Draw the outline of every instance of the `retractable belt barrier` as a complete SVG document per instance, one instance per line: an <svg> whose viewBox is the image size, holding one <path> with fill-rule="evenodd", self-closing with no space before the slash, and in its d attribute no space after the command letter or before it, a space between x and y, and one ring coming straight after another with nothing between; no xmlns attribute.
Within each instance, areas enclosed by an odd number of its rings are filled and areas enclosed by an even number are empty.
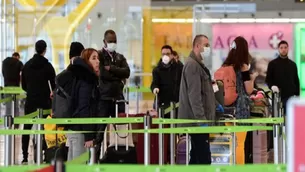
<svg viewBox="0 0 305 172"><path fill-rule="evenodd" d="M260 171L269 172L286 172L286 165L276 165L270 164L254 165L232 166L210 166L206 165L190 166L162 166L152 165L148 166L138 165L123 165L125 164L117 165L89 165L91 166L86 165L70 164L66 164L65 167L65 171L69 172L78 171L89 172L93 171L100 172L107 172L122 171L122 169L127 172L186 172L184 171L193 172L197 172L201 171L210 172L245 172L243 171L252 172L256 172ZM47 167L46 165L40 166L32 166L28 165L26 166L12 166L4 168L0 168L1 172L30 171L32 171Z"/></svg>
<svg viewBox="0 0 305 172"><path fill-rule="evenodd" d="M139 117L119 118L70 118L46 119L26 118L24 115L22 119L22 117L18 117L14 118L14 124L69 124L108 124L113 123L120 124L129 123L133 124L134 123L143 123L143 118ZM269 124L279 124L284 122L284 119L280 117L276 118L272 118L252 119L246 119L232 120L218 121L216 122L223 123L231 122L240 123L248 123ZM173 119L155 118L157 119L153 119L153 123L151 124L178 124L199 123L215 123L215 121L209 120L197 120L177 119ZM34 113L27 115L29 116L33 116L37 115L36 112ZM50 111L46 110L45 109L44 114L49 114ZM1 123L3 124L4 119L1 119L0 122Z"/></svg>
<svg viewBox="0 0 305 172"><path fill-rule="evenodd" d="M161 171L166 172L187 170L196 171L236 171L255 171L259 170L270 171L285 171L285 166L275 165L260 165L244 166L240 167L236 166L232 167L228 166L224 167L210 166L199 166L195 167L185 166L181 166L177 167L173 166L169 167L161 166L149 166L149 152L148 145L150 145L150 133L169 134L179 134L183 133L187 135L194 133L229 133L264 130L277 130L274 126L283 125L285 119L280 115L274 118L267 118L223 120L219 121L211 120L198 120L176 119L153 118L147 114L143 117L115 118L71 118L49 119L44 119L40 117L43 115L47 115L51 113L51 110L41 110L19 117L5 116L6 121L0 118L0 124L10 125L17 124L36 124L40 125L45 124L67 124L65 125L74 124L127 124L144 123L144 129L128 130L121 130L116 132L127 133L125 132L134 133L144 133L145 158L145 167L141 166L129 166L125 167L121 166L107 166L103 165L102 167L93 165L94 166L71 166L68 164L77 164L82 162L89 157L87 153L72 161L66 163L68 172L73 170L79 170L82 168L86 168L86 172L90 167L90 171L102 170L103 171L111 171L124 169L128 169L128 171ZM273 126L219 126L174 128L176 127L152 129L149 127L153 124L157 124L161 125L166 124L170 124L173 126L176 124L199 123L216 123L231 123L272 124ZM99 133L96 131L59 131L31 130L17 130L7 127L4 129L0 130L0 134L5 136L12 135L27 135L34 134L36 135L47 134ZM26 97L23 90L18 87L6 87L0 90L0 94L11 94L14 96L5 98L0 100L0 103L15 101ZM124 90L131 92L151 92L150 88L144 87L125 87ZM179 103L172 103L171 106L164 110L164 114L170 113L172 117L173 110L179 107ZM17 167L8 167L10 168L0 169L1 172L5 170L18 171ZM21 170L25 170L25 167L20 167ZM110 131L100 131L101 133ZM28 170L31 167L27 166ZM34 118L39 116L39 118Z"/></svg>

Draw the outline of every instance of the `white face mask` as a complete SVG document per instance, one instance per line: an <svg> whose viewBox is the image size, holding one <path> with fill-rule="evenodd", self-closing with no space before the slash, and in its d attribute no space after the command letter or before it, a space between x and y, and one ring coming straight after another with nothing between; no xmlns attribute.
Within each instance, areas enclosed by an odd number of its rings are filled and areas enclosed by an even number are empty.
<svg viewBox="0 0 305 172"><path fill-rule="evenodd" d="M170 57L166 55L165 54L162 58L162 62L165 64L168 64L170 61Z"/></svg>
<svg viewBox="0 0 305 172"><path fill-rule="evenodd" d="M114 52L115 51L117 47L116 43L107 43L107 45L106 49L110 52Z"/></svg>
<svg viewBox="0 0 305 172"><path fill-rule="evenodd" d="M204 61L204 58L206 58L210 56L211 51L210 47L204 47L204 51L200 53L201 56Z"/></svg>

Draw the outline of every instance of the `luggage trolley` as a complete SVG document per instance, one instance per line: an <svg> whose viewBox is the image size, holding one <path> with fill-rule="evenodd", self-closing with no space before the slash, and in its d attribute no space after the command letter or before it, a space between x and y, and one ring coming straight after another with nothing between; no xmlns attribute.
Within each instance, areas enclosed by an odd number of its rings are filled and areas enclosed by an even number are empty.
<svg viewBox="0 0 305 172"><path fill-rule="evenodd" d="M221 133L217 134L210 134L210 144L211 156L212 164L215 165L230 165L235 164L236 159L236 155L235 151L236 147L236 134L234 133ZM235 118L235 108L233 107L227 107L223 109L225 110L225 112L220 118L219 120L234 120ZM229 125L231 125L235 126L235 122ZM221 123L220 125L225 125L225 123Z"/></svg>

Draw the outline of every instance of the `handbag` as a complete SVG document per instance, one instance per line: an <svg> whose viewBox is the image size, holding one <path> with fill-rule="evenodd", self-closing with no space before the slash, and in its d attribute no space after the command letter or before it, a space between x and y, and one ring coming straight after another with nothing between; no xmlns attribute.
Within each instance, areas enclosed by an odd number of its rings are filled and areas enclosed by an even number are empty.
<svg viewBox="0 0 305 172"><path fill-rule="evenodd" d="M105 154L99 163L102 164L114 164L118 163L129 164L137 164L137 156L135 147L129 147L127 151L125 146L118 146L116 150L115 146L111 146L109 147L108 147Z"/></svg>
<svg viewBox="0 0 305 172"><path fill-rule="evenodd" d="M125 135L127 136L121 136L115 131L122 130L122 125L120 125L116 126L112 124L107 126L109 127L110 125L110 131L114 131L115 132L110 132L110 136L109 139L110 145L106 150L105 154L102 159L100 159L99 163L101 164L105 163L106 164L114 164L118 163L129 164L137 164L137 155L136 150L133 143L132 136L133 135L127 134ZM128 129L130 129L130 124L128 124ZM118 139L116 140L115 138L117 135Z"/></svg>
<svg viewBox="0 0 305 172"><path fill-rule="evenodd" d="M65 135L66 134L46 134L45 137L46 143L48 148L45 151L45 159L46 163L50 163L55 159L59 159L63 161L67 161L68 153L68 147L66 147L66 143L67 139ZM45 124L44 127L45 130L54 131L60 130L58 131L60 131L65 129L63 127L59 127L55 124ZM52 118L52 114L48 116L47 119L51 119Z"/></svg>

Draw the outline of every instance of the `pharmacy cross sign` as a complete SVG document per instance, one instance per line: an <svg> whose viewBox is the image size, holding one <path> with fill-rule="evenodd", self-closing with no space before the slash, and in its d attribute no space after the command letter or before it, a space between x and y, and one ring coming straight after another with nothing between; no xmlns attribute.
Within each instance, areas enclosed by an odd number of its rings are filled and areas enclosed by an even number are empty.
<svg viewBox="0 0 305 172"><path fill-rule="evenodd" d="M305 172L305 149L304 145L305 141L304 131L305 127L304 123L305 119L305 99L293 98L288 101L287 107L288 111L287 115L288 121L287 120L288 132L288 142L287 146L288 150L288 172Z"/></svg>
<svg viewBox="0 0 305 172"><path fill-rule="evenodd" d="M279 32L273 33L269 38L269 44L271 48L276 49L277 49L278 43L282 40L283 36L283 34L280 30Z"/></svg>

